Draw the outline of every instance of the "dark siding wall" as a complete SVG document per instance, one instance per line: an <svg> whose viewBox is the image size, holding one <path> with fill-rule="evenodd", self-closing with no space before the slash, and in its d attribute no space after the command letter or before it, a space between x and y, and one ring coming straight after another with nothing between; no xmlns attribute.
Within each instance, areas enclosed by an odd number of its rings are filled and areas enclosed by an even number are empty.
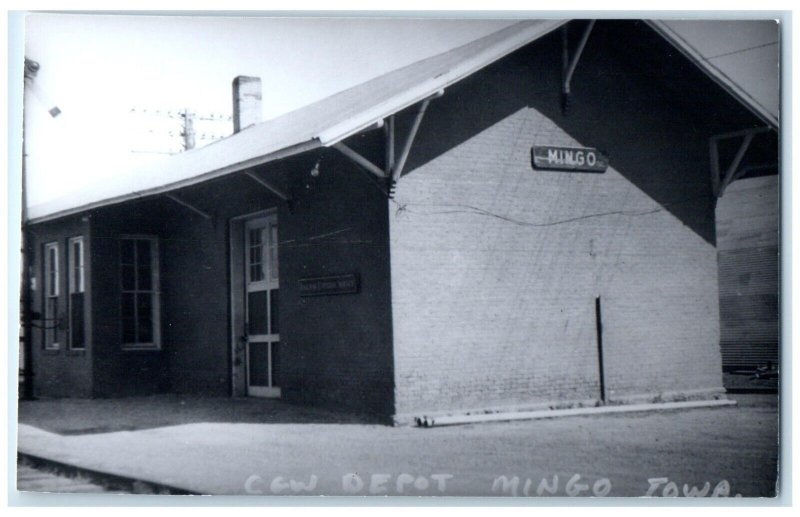
<svg viewBox="0 0 800 517"><path fill-rule="evenodd" d="M403 420L415 414L474 409L547 405L562 402L590 402L599 398L595 297L602 296L606 384L610 400L701 395L721 391L713 200L710 189L706 135L645 74L635 73L595 41L586 50L573 83L573 106L567 118L559 111L560 47L556 34L453 87L432 103L412 154L411 171L399 181L395 203L390 204L392 287L398 419ZM598 147L610 155L611 167L603 174L533 171L529 153L533 144Z"/></svg>
<svg viewBox="0 0 800 517"><path fill-rule="evenodd" d="M56 324L56 322L37 320L33 322L37 327L33 328L32 337L34 380L35 395L43 397L88 397L91 393L93 335L92 337L89 308L92 302L91 278L93 273L87 263L91 252L90 235L90 224L88 218L72 217L55 222L36 225L31 229L33 256L32 272L36 282L36 288L33 292L32 310L44 315L43 292L44 288L43 267L43 248L45 243L59 242L59 265L60 272L58 313L63 322L57 331L58 341L60 345L59 350L44 350L44 330L40 327ZM68 305L67 246L68 238L84 235L85 276L84 315L86 327L85 350L68 350Z"/></svg>
<svg viewBox="0 0 800 517"><path fill-rule="evenodd" d="M388 416L393 413L393 385L388 233L386 198L375 182L333 151L322 158L320 176L314 179L308 174L309 166L293 175L294 213L279 215L281 276L281 336L292 368L287 393L289 400ZM358 273L362 289L356 294L310 297L299 297L298 279L350 273Z"/></svg>

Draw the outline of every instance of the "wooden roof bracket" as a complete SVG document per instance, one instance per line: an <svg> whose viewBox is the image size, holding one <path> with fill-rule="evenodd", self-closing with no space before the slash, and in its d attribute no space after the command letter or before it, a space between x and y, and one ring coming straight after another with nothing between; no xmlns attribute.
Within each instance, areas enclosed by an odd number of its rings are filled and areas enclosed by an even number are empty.
<svg viewBox="0 0 800 517"><path fill-rule="evenodd" d="M395 187L402 174L412 146L420 126L431 100L441 97L444 93L444 89L440 89L439 91L423 100L416 114L411 127L404 143L399 159L395 159L395 115L390 115L388 124L385 125L386 133L386 162L387 176L389 177L388 196L391 200L394 197Z"/></svg>
<svg viewBox="0 0 800 517"><path fill-rule="evenodd" d="M390 179L390 198L392 192L392 188L402 174L412 146L424 116L431 100L440 97L445 93L443 88L421 102L408 133L399 156L396 158L395 138L396 134L395 127L395 115L393 114L387 117L386 121L380 120L369 129L383 127L385 134L385 169L380 167L342 142L335 143L331 146L336 149L358 165L380 179Z"/></svg>
<svg viewBox="0 0 800 517"><path fill-rule="evenodd" d="M275 186L269 182L263 179L251 171L248 171L244 174L266 189L282 200L286 202L290 202L292 198L288 195L281 189Z"/></svg>
<svg viewBox="0 0 800 517"><path fill-rule="evenodd" d="M761 127L759 128L749 129L713 136L709 140L710 164L711 168L712 186L713 191L716 198L721 198L726 188L735 180L750 170L754 167L740 167L742 161L749 147L756 135L770 131L770 127ZM721 140L735 139L742 138L740 145L733 159L726 169L723 175L719 159L719 149L718 145ZM759 169L764 166L758 166Z"/></svg>
<svg viewBox="0 0 800 517"><path fill-rule="evenodd" d="M213 219L211 215L204 211L170 193L165 193L164 196L169 199L189 209L209 221Z"/></svg>
<svg viewBox="0 0 800 517"><path fill-rule="evenodd" d="M423 100L416 114L411 127L407 136L400 155L397 161L393 166L391 172L391 177L394 182L398 181L403 171L412 146L431 99L436 98L444 94L442 89L437 93Z"/></svg>
<svg viewBox="0 0 800 517"><path fill-rule="evenodd" d="M332 146L358 165L365 169L379 178L386 179L386 174L383 169L382 169L360 154L342 142L337 142Z"/></svg>
<svg viewBox="0 0 800 517"><path fill-rule="evenodd" d="M571 80L586 44L593 28L595 24L596 20L590 20L583 33L573 56L571 59L569 53L568 30L568 26L564 25L562 29L562 57L563 61L562 78L562 94L561 98L562 104L562 112L565 116L568 112L570 104L569 100L571 92Z"/></svg>

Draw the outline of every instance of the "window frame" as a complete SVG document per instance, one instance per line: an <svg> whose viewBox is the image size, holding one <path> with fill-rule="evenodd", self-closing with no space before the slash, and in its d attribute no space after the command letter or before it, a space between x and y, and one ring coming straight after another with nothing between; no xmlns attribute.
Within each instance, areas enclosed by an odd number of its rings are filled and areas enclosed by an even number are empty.
<svg viewBox="0 0 800 517"><path fill-rule="evenodd" d="M86 349L86 336L85 291L86 262L85 257L85 240L83 235L79 235L68 238L67 245L67 300L68 320L67 345L69 350L82 351ZM81 319L83 326L83 343L79 346L75 346L73 339L73 307L72 294L84 294L84 313ZM79 244L79 258L76 269L76 264L74 253L74 245ZM75 274L76 270L79 272L79 279L76 283Z"/></svg>
<svg viewBox="0 0 800 517"><path fill-rule="evenodd" d="M161 350L160 305L161 298L159 265L160 267L158 237L153 235L137 235L120 235L118 251L119 265L119 287L120 291L119 304L120 341L122 350L133 350L156 351ZM125 343L123 317L123 299L125 293L150 293L152 297L152 307L153 312L151 322L152 342ZM136 285L133 290L123 288L123 274L122 249L124 241L150 241L150 256L151 290L139 290ZM136 247L134 243L134 251Z"/></svg>
<svg viewBox="0 0 800 517"><path fill-rule="evenodd" d="M43 309L42 313L43 333L43 349L49 351L55 351L60 350L59 334L60 318L58 313L59 309L60 285L60 263L59 259L60 255L58 241L47 242L43 246L43 268L42 297ZM50 307L50 300L55 298L55 314L51 314ZM50 260L51 250L54 250L54 260L52 264ZM52 336L52 343L50 339Z"/></svg>

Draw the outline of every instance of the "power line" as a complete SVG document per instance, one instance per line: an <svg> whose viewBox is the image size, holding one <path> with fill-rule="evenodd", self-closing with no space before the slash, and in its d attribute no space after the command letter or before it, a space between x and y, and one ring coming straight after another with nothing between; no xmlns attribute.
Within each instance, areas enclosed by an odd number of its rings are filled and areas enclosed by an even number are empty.
<svg viewBox="0 0 800 517"><path fill-rule="evenodd" d="M172 109L133 107L129 113L153 118L149 120L168 119L174 120L178 127L163 127L155 131L152 126L144 131L157 139L159 133L169 151L137 149L131 151L137 153L173 154L194 149L199 141L205 144L225 138L231 134L231 128L227 127L231 124L232 119L231 115L215 112L207 112L199 113L188 108L180 109ZM180 140L179 149L169 142L177 143L178 137ZM224 128L219 124L225 124ZM162 135L166 131L166 136Z"/></svg>
<svg viewBox="0 0 800 517"><path fill-rule="evenodd" d="M401 204L394 199L390 200L398 207L395 213L397 217L403 212L419 215L471 214L496 218L519 226L534 227L547 227L576 222L588 219L615 215L628 216L645 216L664 211L672 206L701 200L706 198L701 196L696 196L669 203L665 203L654 209L638 210L619 210L583 215L561 220L538 223L517 219L474 206L463 204L433 204L407 203ZM453 210L443 210L427 212L411 210L408 206L423 206L449 208Z"/></svg>
<svg viewBox="0 0 800 517"><path fill-rule="evenodd" d="M766 43L733 51L728 52L704 58L705 60L709 60L732 55L770 46L778 44L776 40L775 42Z"/></svg>

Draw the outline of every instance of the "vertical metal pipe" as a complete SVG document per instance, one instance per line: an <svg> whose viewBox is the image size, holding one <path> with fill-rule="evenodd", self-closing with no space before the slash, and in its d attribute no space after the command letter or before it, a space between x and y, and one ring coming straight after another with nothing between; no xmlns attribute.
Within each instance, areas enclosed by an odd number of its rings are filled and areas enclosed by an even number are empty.
<svg viewBox="0 0 800 517"><path fill-rule="evenodd" d="M606 394L604 370L603 340L602 337L602 323L601 300L599 295L595 300L596 324L597 337L598 357L600 396L602 402L606 403Z"/></svg>
<svg viewBox="0 0 800 517"><path fill-rule="evenodd" d="M562 114L566 115L568 108L568 93L566 89L567 87L567 74L569 66L569 46L568 25L564 25L561 32L562 38L562 66L561 89L561 102Z"/></svg>

